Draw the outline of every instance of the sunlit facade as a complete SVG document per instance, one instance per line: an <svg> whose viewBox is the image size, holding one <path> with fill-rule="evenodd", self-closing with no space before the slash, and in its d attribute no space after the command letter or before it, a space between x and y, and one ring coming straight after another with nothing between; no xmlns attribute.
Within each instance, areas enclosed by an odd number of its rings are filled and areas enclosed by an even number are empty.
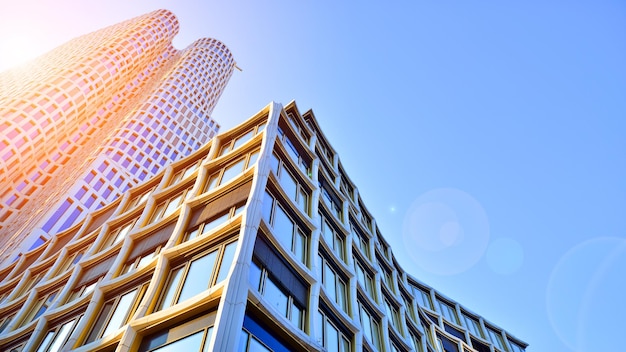
<svg viewBox="0 0 626 352"><path fill-rule="evenodd" d="M231 130L220 134L191 154L179 160L64 231L58 232L47 242L0 270L0 351L316 351L523 352L527 344L416 279L402 270L359 194L311 111L301 114L293 101L284 107L274 102Z"/></svg>
<svg viewBox="0 0 626 352"><path fill-rule="evenodd" d="M0 245L3 250L0 262L14 259L18 253L34 248L44 242L53 234L70 227L88 212L99 208L115 199L126 190L155 175L165 166L190 154L204 144L217 133L219 126L210 115L235 66L231 53L222 43L214 39L199 39L183 50L176 50L171 43L179 28L178 21L170 11L159 10L74 39L25 66L0 73L0 215Z"/></svg>

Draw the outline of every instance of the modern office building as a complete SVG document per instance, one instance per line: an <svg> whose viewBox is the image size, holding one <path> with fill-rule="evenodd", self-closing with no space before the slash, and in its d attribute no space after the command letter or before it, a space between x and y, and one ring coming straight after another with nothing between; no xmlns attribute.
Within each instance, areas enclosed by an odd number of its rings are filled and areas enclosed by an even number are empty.
<svg viewBox="0 0 626 352"><path fill-rule="evenodd" d="M26 65L0 74L0 220L0 263L14 260L17 254L36 247L49 239L50 235L68 228L90 211L95 210L114 200L126 190L155 175L168 164L190 154L204 144L217 133L219 125L209 116L236 66L231 53L222 43L214 39L199 39L182 51L172 47L172 39L178 33L179 23L173 14L165 10L159 10L74 39Z"/></svg>
<svg viewBox="0 0 626 352"><path fill-rule="evenodd" d="M527 345L501 328L411 276L401 268L359 194L311 111L301 114L293 101L284 107L274 102L231 130L220 134L190 155L174 163L74 225L60 232L0 270L0 351L316 351L523 352Z"/></svg>

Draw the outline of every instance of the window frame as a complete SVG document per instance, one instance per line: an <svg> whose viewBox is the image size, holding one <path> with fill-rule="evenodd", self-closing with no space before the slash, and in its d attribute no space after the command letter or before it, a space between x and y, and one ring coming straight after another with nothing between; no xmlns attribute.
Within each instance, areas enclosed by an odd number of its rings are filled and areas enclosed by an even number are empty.
<svg viewBox="0 0 626 352"><path fill-rule="evenodd" d="M237 249L239 237L237 237L231 240L228 240L207 249L198 254L191 256L185 261L171 266L164 286L162 290L156 306L155 311L163 310L183 302L215 286L221 282L217 280L224 269L223 265L227 247ZM181 294L187 281L193 263L209 256L214 253L216 253L209 277L205 289L189 297L180 302ZM171 292L170 303L165 302L169 295L175 281L177 286ZM226 269L230 270L230 266ZM180 271L180 276L177 275Z"/></svg>
<svg viewBox="0 0 626 352"><path fill-rule="evenodd" d="M209 175L203 185L202 193L206 193L218 188L242 175L247 170L251 168L257 161L260 154L260 148L256 148L252 150L220 167L220 168ZM228 179L224 179L225 172L240 162L243 162L241 170Z"/></svg>
<svg viewBox="0 0 626 352"><path fill-rule="evenodd" d="M295 220L290 208L283 205L283 201L276 197L266 189L263 196L263 211L262 218L268 225L273 237L292 255L301 263L308 267L309 259L309 253L311 235L311 231L307 226L303 226L299 220ZM285 216L292 224L292 230L290 243L286 243L282 240L285 234L276 234L276 221L277 206L283 212ZM269 220L266 213L269 202ZM298 251L299 245L302 245L301 252Z"/></svg>
<svg viewBox="0 0 626 352"><path fill-rule="evenodd" d="M89 332L85 338L85 344L87 344L98 340L118 330L128 323L140 304L148 288L149 282L146 282L125 290L111 298L104 300L100 306L98 313L90 327ZM123 314L120 326L116 328L114 327L109 332L109 325L120 307L120 304L124 297L125 297L133 292L135 292L130 303ZM105 306L112 301L112 305L106 316L99 326L100 320L99 320Z"/></svg>
<svg viewBox="0 0 626 352"><path fill-rule="evenodd" d="M327 259L323 253L318 253L319 267L319 273L320 281L329 296L339 308L347 314L349 313L349 282L345 276L337 269L336 265L333 265L332 260ZM327 268L334 275L333 283L328 282L327 271ZM330 288L331 283L334 288Z"/></svg>
<svg viewBox="0 0 626 352"><path fill-rule="evenodd" d="M306 322L307 307L302 307L297 303L292 294L285 289L283 283L254 257L252 258L251 265L255 267L256 272L261 272L258 276L258 283L251 281L252 279L256 279L256 277L249 277L249 283L268 304L268 306L272 307L293 324L297 326L300 330L304 331ZM281 312L272 305L269 299L266 295L267 284L268 280L285 296L287 297L285 312ZM298 309L299 313L297 317L293 315L294 308ZM298 318L297 322L293 321Z"/></svg>

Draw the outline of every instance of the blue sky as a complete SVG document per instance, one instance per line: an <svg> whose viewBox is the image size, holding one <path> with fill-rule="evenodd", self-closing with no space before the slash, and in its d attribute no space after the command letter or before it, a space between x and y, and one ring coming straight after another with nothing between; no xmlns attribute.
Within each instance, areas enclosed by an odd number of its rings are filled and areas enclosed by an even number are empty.
<svg viewBox="0 0 626 352"><path fill-rule="evenodd" d="M626 3L619 1L460 1L322 2L232 1L223 4L212 1L69 1L3 1L0 5L0 70L24 56L40 54L74 37L161 7L174 11L182 27L175 43L180 49L200 37L217 37L230 48L243 71L235 73L213 115L226 129L239 123L273 100L285 104L295 98L301 111L312 109L404 270L532 345L527 351L614 351L625 327L626 305L622 297L626 284L626 98Z"/></svg>

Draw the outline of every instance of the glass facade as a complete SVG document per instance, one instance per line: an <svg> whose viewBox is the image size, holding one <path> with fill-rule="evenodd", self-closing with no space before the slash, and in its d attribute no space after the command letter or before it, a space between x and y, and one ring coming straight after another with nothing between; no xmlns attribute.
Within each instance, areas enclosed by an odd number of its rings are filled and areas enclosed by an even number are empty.
<svg viewBox="0 0 626 352"><path fill-rule="evenodd" d="M219 351L422 351L523 352L527 344L402 271L354 184L349 180L329 142L325 140L312 112L300 113L293 102L284 107L274 102L246 121L211 140L191 156L177 161L138 187L129 189L121 198L93 212L75 226L59 232L15 262L0 269L0 313L0 349L20 344L23 350L50 351L60 350Z"/></svg>

